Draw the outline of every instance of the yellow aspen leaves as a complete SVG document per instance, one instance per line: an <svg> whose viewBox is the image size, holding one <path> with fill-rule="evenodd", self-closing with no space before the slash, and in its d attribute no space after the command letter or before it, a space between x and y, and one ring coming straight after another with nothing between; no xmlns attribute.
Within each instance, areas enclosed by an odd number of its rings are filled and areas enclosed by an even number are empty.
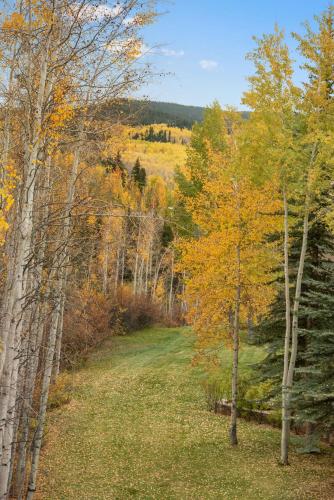
<svg viewBox="0 0 334 500"><path fill-rule="evenodd" d="M182 258L177 268L186 274L186 288L185 297L188 304L188 320L193 324L198 337L198 345L202 348L221 342L222 337L228 345L231 332L230 315L234 309L237 281L241 287L241 302L240 313L241 325L246 324L250 308L255 322L266 313L276 293L275 288L272 284L280 259L279 243L272 236L281 229L282 223L278 184L274 179L270 182L255 184L242 164L241 156L233 140L229 140L231 147L223 154L209 152L208 161L209 169L202 181L202 188L194 197L185 196L181 199L197 227L196 235L180 242L178 246Z"/></svg>
<svg viewBox="0 0 334 500"><path fill-rule="evenodd" d="M8 214L14 202L13 192L15 188L17 181L17 175L15 171L12 166L8 165L9 166L4 167L4 176L2 181L0 185L0 246L3 245L5 237L6 232L9 227L8 220Z"/></svg>

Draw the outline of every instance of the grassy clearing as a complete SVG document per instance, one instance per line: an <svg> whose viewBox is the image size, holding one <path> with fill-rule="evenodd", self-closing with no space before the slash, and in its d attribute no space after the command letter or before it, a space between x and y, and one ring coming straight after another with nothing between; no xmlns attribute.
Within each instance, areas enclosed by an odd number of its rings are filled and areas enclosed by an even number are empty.
<svg viewBox="0 0 334 500"><path fill-rule="evenodd" d="M52 413L49 420L49 431L42 461L39 498L51 500L89 499L206 499L323 500L333 498L330 486L331 465L328 453L321 456L299 456L291 453L291 467L281 468L277 462L280 435L278 430L243 421L239 425L240 446L234 450L228 443L228 419L208 412L199 382L200 372L190 367L192 338L186 330L157 328L139 332L131 336L113 339L95 354L85 368L74 375L75 392L71 403ZM258 356L252 347L249 352L245 350L242 355L242 366Z"/></svg>
<svg viewBox="0 0 334 500"><path fill-rule="evenodd" d="M127 144L126 150L122 153L122 157L127 164L133 166L137 158L140 158L141 164L146 170L149 175L160 176L168 180L172 180L175 172L175 168L185 164L187 149L185 145L180 144L151 142L136 140L130 140Z"/></svg>

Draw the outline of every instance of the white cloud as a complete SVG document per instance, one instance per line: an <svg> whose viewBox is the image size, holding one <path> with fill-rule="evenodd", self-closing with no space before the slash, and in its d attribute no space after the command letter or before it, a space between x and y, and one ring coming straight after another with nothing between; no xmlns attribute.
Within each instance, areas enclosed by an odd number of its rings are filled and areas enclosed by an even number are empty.
<svg viewBox="0 0 334 500"><path fill-rule="evenodd" d="M73 15L75 15L80 9L79 19L90 21L99 21L105 18L113 19L125 15L125 11L121 4L117 4L112 6L105 4L96 5L82 4L79 2L72 5ZM134 17L129 17L123 19L122 23L126 25L131 25L134 21Z"/></svg>
<svg viewBox="0 0 334 500"><path fill-rule="evenodd" d="M162 48L161 51L162 54L167 57L183 57L185 54L186 53L182 50L176 50L164 48Z"/></svg>
<svg viewBox="0 0 334 500"><path fill-rule="evenodd" d="M205 59L204 59L199 62L199 63L202 69L207 71L211 71L217 68L218 66L218 62L213 60Z"/></svg>

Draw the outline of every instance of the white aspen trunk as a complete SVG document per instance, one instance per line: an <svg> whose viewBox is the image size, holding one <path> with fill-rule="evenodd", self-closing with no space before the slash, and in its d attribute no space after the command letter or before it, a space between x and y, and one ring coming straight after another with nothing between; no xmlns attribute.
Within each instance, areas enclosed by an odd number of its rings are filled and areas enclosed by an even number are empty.
<svg viewBox="0 0 334 500"><path fill-rule="evenodd" d="M22 401L23 394L24 378L22 371L25 371L28 342L27 333L29 330L29 326L31 315L31 308L26 308L23 312L22 316L19 322L21 335L18 339L14 349L9 350L6 358L3 376L9 384L7 387L2 380L2 387L6 387L6 392L2 394L1 405L1 420L3 423L2 448L0 467L0 498L8 498L10 483L9 479L11 475L13 467L14 452L16 448L16 442L15 442L19 415L18 411L19 397ZM31 270L27 274L27 290L31 291ZM10 378L6 377L10 372Z"/></svg>
<svg viewBox="0 0 334 500"><path fill-rule="evenodd" d="M288 204L286 190L284 189L283 193L284 215L284 270L285 292L285 319L286 325L284 347L284 360L282 384L282 422L281 445L281 463L285 465L288 463L288 449L290 429L290 405L288 399L288 378L289 360L290 348L291 326L290 297L289 259L289 233L288 210Z"/></svg>
<svg viewBox="0 0 334 500"><path fill-rule="evenodd" d="M27 372L22 417L21 432L18 453L16 472L16 492L18 500L23 500L24 486L26 470L26 461L27 449L29 442L30 420L31 416L33 397L36 382L39 359L39 355L43 337L45 317L45 303L40 303L38 306L38 312L36 322L32 326L30 342L30 359Z"/></svg>
<svg viewBox="0 0 334 500"><path fill-rule="evenodd" d="M33 228L33 219L34 197L37 169L38 171L37 161L41 138L42 114L46 83L48 63L49 39L44 50L43 59L41 63L40 78L33 132L33 139L31 144L26 144L26 150L25 173L23 182L21 198L22 202L21 209L18 219L18 229L20 236L17 240L17 247L12 279L12 286L8 288L11 294L5 303L9 309L4 319L1 331L1 339L3 348L0 354L0 378L6 363L10 370L10 381L9 378L9 370L5 370L5 378L2 378L2 383L15 393L1 402L2 412L7 413L6 401L15 400L18 372L18 364L16 360L18 356L22 329L22 320L24 313L27 288L27 275L26 264L31 252L31 240ZM0 489L0 499L4 491L3 480ZM2 467L4 475L7 466ZM0 435L1 442L4 436ZM9 430L9 435L13 434ZM2 441L0 445L2 450Z"/></svg>
<svg viewBox="0 0 334 500"><path fill-rule="evenodd" d="M116 295L117 293L119 276L120 262L120 248L117 249L116 260L115 278L114 283L114 294Z"/></svg>
<svg viewBox="0 0 334 500"><path fill-rule="evenodd" d="M301 295L301 289L304 270L308 239L310 205L311 201L310 184L310 177L311 169L317 153L317 143L314 143L312 150L311 157L307 175L307 180L304 211L303 232L296 283L294 300L292 312L291 337L291 350L287 373L282 373L286 383L284 387L284 404L282 400L282 406L285 420L282 423L281 450L281 461L283 465L288 465L288 455L289 439L291 416L291 400L294 374L298 348L298 328L299 310ZM286 371L286 364L283 369ZM287 354L285 350L284 356Z"/></svg>
<svg viewBox="0 0 334 500"><path fill-rule="evenodd" d="M49 56L52 29L49 29L41 55L39 79L36 102L31 128L31 135L27 134L25 138L25 152L21 191L21 201L16 226L12 230L20 232L17 241L16 256L12 276L13 282L10 291L10 297L7 301L8 313L4 321L1 331L2 342L4 347L0 355L0 375L5 374L2 378L2 384L9 388L9 394L1 398L2 420L4 414L6 424L0 436L1 441L0 445L2 453L0 473L0 499L7 499L9 492L9 479L12 466L16 423L15 404L17 397L17 392L19 372L19 357L23 332L24 318L28 288L28 262L32 254L33 220L37 174L39 170L39 153L42 146L43 136L42 128L44 111L47 98L46 94ZM32 80L31 61L28 57L28 86L32 87ZM31 113L31 106L29 102L26 111L26 120L29 125ZM11 374L9 383L9 371Z"/></svg>
<svg viewBox="0 0 334 500"><path fill-rule="evenodd" d="M152 290L152 273L153 261L153 257L154 241L152 240L150 245L149 260L148 277L149 275L149 286L147 289L147 294L149 290L150 288L150 294Z"/></svg>
<svg viewBox="0 0 334 500"><path fill-rule="evenodd" d="M63 326L64 314L66 298L66 292L65 288L67 283L65 279L65 283L63 283L62 294L60 300L60 309L57 327L57 335L55 353L55 357L53 370L52 377L52 383L55 382L60 372L61 354L62 341L63 331Z"/></svg>
<svg viewBox="0 0 334 500"><path fill-rule="evenodd" d="M4 426L3 426L1 466L0 471L0 499L5 500L8 498L9 490L8 491L9 483L9 478L11 466L13 436L15 427L15 416L16 394L16 380L19 362L18 357L12 362L11 371L8 365L6 366L4 372L10 371L10 377L8 377L9 385L5 400L3 397L3 404L5 408L5 414L6 414ZM15 388L11 387L14 382L15 384Z"/></svg>
<svg viewBox="0 0 334 500"><path fill-rule="evenodd" d="M146 260L145 273L145 285L144 289L146 296L148 292L148 283L149 265L149 261L150 249L150 245L149 247L149 254Z"/></svg>
<svg viewBox="0 0 334 500"><path fill-rule="evenodd" d="M122 248L122 253L121 276L121 285L123 288L124 284L124 280L125 264L125 250L126 249Z"/></svg>
<svg viewBox="0 0 334 500"><path fill-rule="evenodd" d="M287 423L282 426L282 441L281 460L283 465L288 465L288 452L291 412L291 400L293 384L293 380L298 348L298 327L299 309L301 294L301 287L304 269L305 259L307 248L309 217L309 198L307 196L304 219L302 244L299 262L296 284L295 294L292 315L291 338L291 350L289 366L286 380L284 405L285 417L287 417Z"/></svg>
<svg viewBox="0 0 334 500"><path fill-rule="evenodd" d="M156 290L158 283L160 271L164 257L166 256L167 250L165 250L165 251L159 260L156 266L156 268L154 276L154 280L152 288L152 298L154 299L156 294Z"/></svg>
<svg viewBox="0 0 334 500"><path fill-rule="evenodd" d="M143 291L143 278L144 264L144 260L142 256L140 259L139 274L138 281L138 285L139 293L141 294Z"/></svg>
<svg viewBox="0 0 334 500"><path fill-rule="evenodd" d="M139 278L138 274L139 264L139 251L141 232L141 223L139 220L138 236L137 234L136 249L135 261L134 272L133 291L133 295L137 295L138 291L138 284Z"/></svg>
<svg viewBox="0 0 334 500"><path fill-rule="evenodd" d="M173 312L173 292L174 272L174 250L172 250L171 263L171 275L169 291L168 310L169 316L172 320Z"/></svg>
<svg viewBox="0 0 334 500"><path fill-rule="evenodd" d="M64 227L62 233L62 237L64 242L62 250L59 256L59 261L62 268L60 271L61 275L60 282L60 287L58 291L59 308L57 309L59 317L57 319L57 328L55 354L55 361L53 366L52 381L54 382L59 374L61 357L61 351L63 331L63 318L66 299L66 290L68 274L69 256L69 252L68 247L70 238L71 222L71 209L72 211L75 195L75 189L79 166L80 158L81 146L83 138L83 125L81 125L79 132L79 143L75 151L71 171L65 208L65 212Z"/></svg>
<svg viewBox="0 0 334 500"><path fill-rule="evenodd" d="M238 444L237 433L237 411L238 389L238 372L239 350L239 339L240 317L240 302L241 296L240 273L240 248L238 245L237 250L237 265L238 269L237 274L237 281L235 305L233 336L233 352L232 375L232 386L231 413L230 436L230 441L232 446L236 446Z"/></svg>
<svg viewBox="0 0 334 500"><path fill-rule="evenodd" d="M38 421L33 443L32 451L31 468L28 487L27 500L32 500L33 497L36 490L36 484L39 460L43 437L47 406L50 385L54 358L57 334L58 322L60 315L60 300L58 300L52 313L50 330L48 340L45 358L45 362L42 382L39 409Z"/></svg>
<svg viewBox="0 0 334 500"><path fill-rule="evenodd" d="M42 302L43 263L46 249L46 240L42 237L38 247L37 260L32 267L32 288L36 294L34 302L34 312L32 313L31 322L29 330L29 338L27 338L25 369L23 385L23 394L19 395L22 401L20 437L18 441L16 472L16 495L19 500L22 498L26 467L26 455L29 437L30 423L30 416L31 412L39 359L40 348L42 340L45 317L42 313L44 306ZM40 194L39 206L44 206L41 219L42 225L46 223L49 213L50 189L51 163L51 158L49 155L46 163L47 167L43 176L43 184ZM11 477L8 482L11 483Z"/></svg>
<svg viewBox="0 0 334 500"><path fill-rule="evenodd" d="M135 259L134 274L133 287L133 291L134 297L137 293L137 277L138 261L139 255L138 257L138 252L136 251Z"/></svg>
<svg viewBox="0 0 334 500"><path fill-rule="evenodd" d="M26 394L25 387L27 379L30 360L29 351L31 325L35 312L36 314L35 304L31 304L33 305L26 309L23 320L23 337L21 341L21 345L19 355L19 362L17 386L15 392L13 390L13 398L15 396L13 416L12 418L14 425L11 425L9 438L10 440L8 444L11 448L9 455L9 469L7 481L8 481L8 491L10 490L11 482L13 476L18 438L18 431L23 411ZM4 448L8 445L4 442Z"/></svg>
<svg viewBox="0 0 334 500"><path fill-rule="evenodd" d="M103 267L102 286L102 290L105 295L107 293L108 285L108 281L109 261L109 251L110 251L109 247L109 243L106 243L105 246L105 252L103 262Z"/></svg>

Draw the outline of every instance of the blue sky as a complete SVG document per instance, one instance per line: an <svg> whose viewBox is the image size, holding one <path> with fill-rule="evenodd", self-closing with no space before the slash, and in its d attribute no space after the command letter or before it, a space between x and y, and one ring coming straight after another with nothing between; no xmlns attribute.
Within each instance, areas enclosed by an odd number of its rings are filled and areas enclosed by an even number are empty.
<svg viewBox="0 0 334 500"><path fill-rule="evenodd" d="M312 21L313 15L322 12L329 4L329 0L172 0L159 3L160 12L165 12L154 25L147 28L144 36L147 47L158 46L155 55L146 56L155 63L156 70L171 74L161 77L157 77L142 91L152 99L183 104L206 105L217 99L224 105L228 104L241 108L240 102L242 93L247 87L246 76L252 73L252 64L245 60L245 55L255 46L251 36L272 32L276 22L285 29L288 41L292 48L297 68L300 60L294 50L295 44L290 35L291 31L303 32L302 24L305 20ZM297 69L296 78L301 79L303 74Z"/></svg>

